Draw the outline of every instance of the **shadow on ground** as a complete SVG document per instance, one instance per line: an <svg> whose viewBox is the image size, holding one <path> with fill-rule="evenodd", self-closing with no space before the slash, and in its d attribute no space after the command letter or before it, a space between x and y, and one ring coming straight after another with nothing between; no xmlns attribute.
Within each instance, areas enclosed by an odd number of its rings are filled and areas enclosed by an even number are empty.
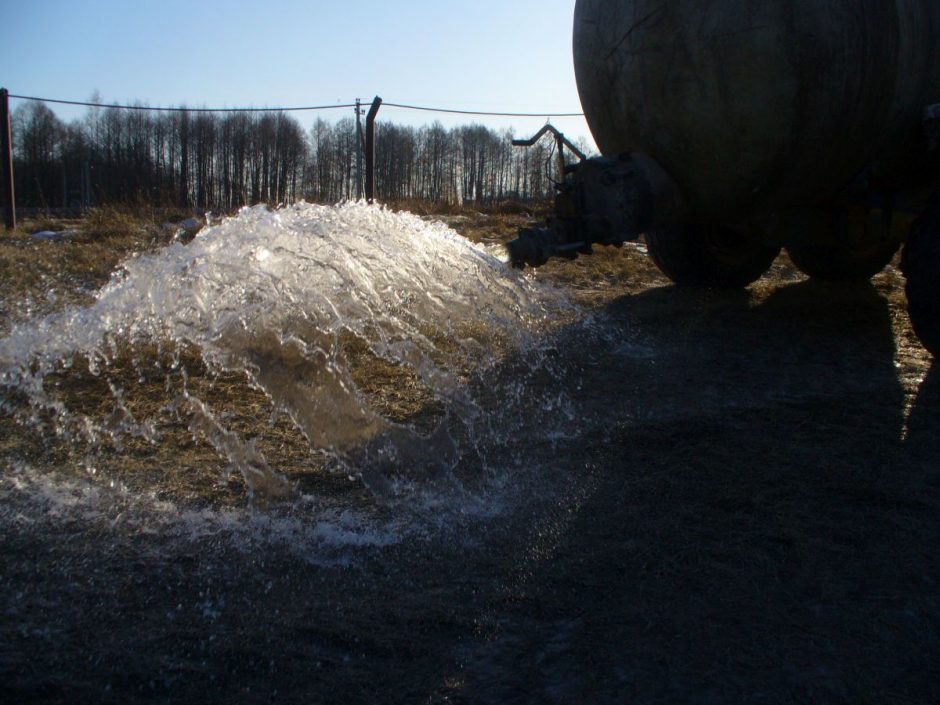
<svg viewBox="0 0 940 705"><path fill-rule="evenodd" d="M610 306L608 325L621 328L632 345L611 345L585 380L583 406L608 419L609 433L601 443L572 444L566 460L594 469L581 486L591 488L556 518L554 546L545 559L533 559L523 580L510 591L491 642L468 649L466 674L451 696L455 702L731 703L930 703L940 688L940 468L937 441L940 424L940 379L935 368L925 380L908 416L895 365L895 348L889 306L876 291L803 283L784 287L755 305L747 294L728 296L664 288L621 300Z"/></svg>

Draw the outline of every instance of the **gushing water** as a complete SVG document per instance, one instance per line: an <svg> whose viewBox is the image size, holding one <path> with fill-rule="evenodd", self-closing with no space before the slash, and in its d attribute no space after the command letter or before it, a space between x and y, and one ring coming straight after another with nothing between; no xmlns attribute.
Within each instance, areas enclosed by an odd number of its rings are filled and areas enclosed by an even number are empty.
<svg viewBox="0 0 940 705"><path fill-rule="evenodd" d="M93 444L130 435L157 441L158 419L135 414L125 400L129 383L108 372L128 350L140 378L161 365L178 374L180 385L167 384L162 409L186 418L192 433L208 441L245 480L251 491L278 495L289 487L251 440L225 424L225 409L214 409L189 386L183 351L194 348L209 369L241 373L268 397L272 412L287 415L315 451L328 455L340 470L361 477L376 491L388 490L392 470L411 475L449 469L494 426L481 405L482 396L500 394L508 405L528 392L508 383L495 392L490 384L503 360L498 352L531 350L541 324L558 310L559 300L441 224L363 204L330 207L301 204L275 211L256 206L205 230L189 245L177 244L127 262L89 307L70 310L18 326L0 342L0 370L4 410L34 428L49 427L62 437ZM435 409L414 421L395 417L372 399L361 382L370 375L354 372L363 359L401 372L415 384L419 406ZM71 407L68 398L52 383L80 364L107 383L109 413L96 415ZM149 345L156 353L140 353Z"/></svg>

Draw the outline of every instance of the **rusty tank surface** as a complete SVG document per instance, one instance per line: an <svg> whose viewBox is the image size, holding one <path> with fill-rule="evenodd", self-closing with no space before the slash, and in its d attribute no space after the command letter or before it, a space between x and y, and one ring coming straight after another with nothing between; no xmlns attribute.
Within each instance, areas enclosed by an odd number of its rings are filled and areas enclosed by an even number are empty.
<svg viewBox="0 0 940 705"><path fill-rule="evenodd" d="M813 277L832 280L867 279L882 269L907 240L903 261L914 326L933 353L940 347L940 307L940 259L935 242L940 235L940 204L930 196L940 188L940 4L931 0L578 0L574 13L573 49L575 73L584 112L602 156L570 166L557 196L555 217L543 228L524 230L508 249L517 266L537 265L554 256L570 257L589 253L593 244L616 244L645 235L651 257L677 284L723 287L744 287L761 276L784 246L799 269Z"/></svg>

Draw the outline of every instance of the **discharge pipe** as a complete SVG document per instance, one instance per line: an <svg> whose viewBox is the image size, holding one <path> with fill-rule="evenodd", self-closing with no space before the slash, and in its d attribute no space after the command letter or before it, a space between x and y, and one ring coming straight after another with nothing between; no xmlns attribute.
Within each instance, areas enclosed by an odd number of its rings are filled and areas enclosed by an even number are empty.
<svg viewBox="0 0 940 705"><path fill-rule="evenodd" d="M591 254L593 244L621 246L626 241L634 240L650 229L681 222L686 209L678 186L656 161L641 153L624 153L617 156L591 158L569 167L565 181L557 186L554 215L544 227L520 229L517 239L507 244L511 264L518 268L541 266L554 256L573 260L580 254Z"/></svg>

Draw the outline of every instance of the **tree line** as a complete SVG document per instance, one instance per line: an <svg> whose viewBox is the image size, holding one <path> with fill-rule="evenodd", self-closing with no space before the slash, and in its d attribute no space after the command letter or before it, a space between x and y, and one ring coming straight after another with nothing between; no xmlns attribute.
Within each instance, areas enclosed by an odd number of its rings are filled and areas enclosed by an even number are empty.
<svg viewBox="0 0 940 705"><path fill-rule="evenodd" d="M306 132L295 118L284 112L193 113L91 108L83 118L65 123L44 104L35 102L22 105L13 114L14 173L17 205L45 208L121 204L136 204L229 212L244 205L289 203L299 200L327 203L356 199L360 192L361 137L353 116L332 123L318 118ZM418 199L439 203L490 203L508 200L529 201L548 197L553 193L552 178L556 178L552 142L544 142L530 148L512 148L513 133L474 124L446 129L439 123L417 128L378 121L376 136L376 187L378 199L388 202Z"/></svg>

